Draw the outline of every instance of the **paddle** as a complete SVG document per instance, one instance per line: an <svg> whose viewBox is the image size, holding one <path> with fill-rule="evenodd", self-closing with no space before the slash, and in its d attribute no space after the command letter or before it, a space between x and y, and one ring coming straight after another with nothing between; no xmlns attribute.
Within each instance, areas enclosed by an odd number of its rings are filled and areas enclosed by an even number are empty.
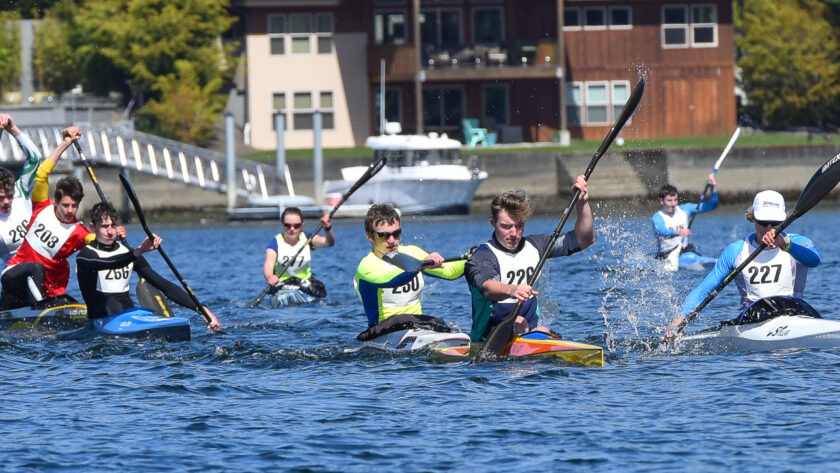
<svg viewBox="0 0 840 473"><path fill-rule="evenodd" d="M666 258L666 262L665 269L676 272L679 268L679 259L682 249L682 238L680 244L672 250L671 250ZM712 174L716 175L720 166L737 140L740 134L740 128L738 127L733 134L724 150L714 166ZM711 188L713 184L709 178L703 191L700 196L700 200L697 205L694 213L689 217L688 228L690 228L707 194L710 194Z"/></svg>
<svg viewBox="0 0 840 473"><path fill-rule="evenodd" d="M476 356L474 362L483 361L491 356L498 356L507 350L515 337L514 330L514 323L522 305L522 301L518 301L511 312L494 330ZM637 107L643 95L645 83L645 79L641 79L635 87L632 93L615 122L589 163L583 176L588 181L597 163L609 147ZM528 280L528 285L534 286L549 253L548 249L552 248L559 237L563 227L572 209L580 198L580 190L575 190L573 197L565 210L546 247L547 249L541 256L531 276Z"/></svg>
<svg viewBox="0 0 840 473"><path fill-rule="evenodd" d="M420 260L404 253L400 253L396 251L392 251L383 255L382 259L387 262L402 269L407 272L418 272L434 265L434 261L430 260L431 259ZM453 257L448 257L444 259L444 263L469 259L472 254L472 250L467 252Z"/></svg>
<svg viewBox="0 0 840 473"><path fill-rule="evenodd" d="M733 134L713 168L712 174L716 175L722 163L737 140L741 131L740 127L738 127ZM698 211L706 196L710 192L712 185L712 181L707 179L706 185L700 197L700 199L695 210ZM694 212L691 216L688 223L688 228L690 228L698 212Z"/></svg>
<svg viewBox="0 0 840 473"><path fill-rule="evenodd" d="M190 287L169 258L162 246L158 246L158 251L195 304L198 308L198 311L202 316L208 325L213 321L207 312L203 304L201 304ZM134 208L142 227L149 238L154 240L154 236L147 225L144 213L141 207L138 199L131 184L123 174L118 175L128 197Z"/></svg>
<svg viewBox="0 0 840 473"><path fill-rule="evenodd" d="M368 168L350 189L343 195L341 199L332 209L329 213L330 219L343 203L360 187L381 170L385 166L386 158L384 155L382 158L370 164ZM314 236L318 234L323 227L323 221L301 247L293 257L289 259L286 263L275 272L281 276L295 260L298 255L307 247ZM272 286L268 285L256 299L247 305L247 307L255 307L260 304L264 297L271 292Z"/></svg>
<svg viewBox="0 0 840 473"><path fill-rule="evenodd" d="M807 212L823 199L840 181L840 153L831 158L817 170L803 190L792 212L775 230L778 235L792 223ZM690 313L686 317L674 330L678 334L683 331L686 325L698 315L703 308L707 305L751 262L766 248L766 244L762 244L750 254L740 265L727 275L725 279Z"/></svg>
<svg viewBox="0 0 840 473"><path fill-rule="evenodd" d="M142 278L141 278L137 285L137 293L138 299L141 304L154 310L156 314L168 317L172 317L172 312L170 307L161 293ZM85 167L99 197L101 202L107 202L107 199L94 172L91 162L86 159L79 142L76 139L73 144L80 159ZM117 239L127 247L129 245L121 235ZM154 304L149 306L146 304Z"/></svg>

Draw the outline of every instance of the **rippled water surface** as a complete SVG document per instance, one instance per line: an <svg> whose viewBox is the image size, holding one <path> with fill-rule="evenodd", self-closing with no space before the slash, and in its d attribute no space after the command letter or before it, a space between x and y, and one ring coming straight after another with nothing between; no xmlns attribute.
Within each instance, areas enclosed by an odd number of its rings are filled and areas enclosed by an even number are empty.
<svg viewBox="0 0 840 473"><path fill-rule="evenodd" d="M261 269L265 245L278 229L266 224L177 227L150 224L164 238L166 251L198 295L222 320L226 334L210 335L193 314L193 341L183 343L139 342L105 339L78 341L0 338L2 462L4 471L562 471L573 469L605 471L818 471L840 470L837 393L840 389L840 352L797 351L745 354L672 355L657 348L660 335L689 288L701 279L703 273L683 272L673 275L651 269L652 239L647 217L623 215L604 204L596 208L597 244L581 254L553 261L542 282L544 322L567 338L607 347L605 368L579 368L541 360L479 364L433 362L423 355L400 357L344 353L367 324L351 284L357 262L370 249L359 222L336 222L337 248L315 251L314 273L325 282L330 294L324 302L294 309L244 308L265 287ZM807 298L826 318L840 318L836 306L840 217L836 207L815 208L789 228L814 239L824 263L809 274ZM405 241L451 255L489 238L491 229L484 215L463 219L420 219L403 221ZM423 309L469 331L469 303L465 281L428 280ZM721 210L696 218L694 243L706 254L714 255L752 228L741 216ZM734 286L716 298L689 327L689 333L733 316L737 300ZM559 215L530 220L527 232L552 232ZM158 255L149 259L164 276L172 276ZM131 242L139 242L140 230L129 226Z"/></svg>

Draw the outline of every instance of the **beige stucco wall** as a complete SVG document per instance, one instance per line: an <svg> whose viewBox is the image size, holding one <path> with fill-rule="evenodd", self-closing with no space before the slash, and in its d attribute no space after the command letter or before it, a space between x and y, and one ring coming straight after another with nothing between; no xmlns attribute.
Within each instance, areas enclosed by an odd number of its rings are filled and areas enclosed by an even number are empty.
<svg viewBox="0 0 840 473"><path fill-rule="evenodd" d="M315 98L320 91L332 91L335 110L335 128L323 131L322 140L324 147L350 147L360 145L370 133L369 106L371 99L367 84L366 57L367 36L363 33L335 34L333 54L300 54L270 55L268 35L249 35L246 40L247 52L249 122L251 126L251 146L260 149L275 149L276 137L272 127L272 95L277 92L285 92L287 108L291 112L294 92L312 91ZM309 130L295 131L288 122L284 140L287 148L311 148L313 144L313 132ZM292 114L287 112L286 121L291 122Z"/></svg>

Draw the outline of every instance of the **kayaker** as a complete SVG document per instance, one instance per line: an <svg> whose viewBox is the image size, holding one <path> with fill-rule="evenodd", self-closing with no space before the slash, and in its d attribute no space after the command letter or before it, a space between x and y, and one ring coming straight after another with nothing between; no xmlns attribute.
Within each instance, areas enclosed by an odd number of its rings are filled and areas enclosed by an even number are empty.
<svg viewBox="0 0 840 473"><path fill-rule="evenodd" d="M718 207L719 199L714 174L709 174L708 179L712 184L709 199L700 203L686 203L679 205L679 194L677 188L668 184L662 186L659 192L659 202L662 208L653 215L652 220L654 231L657 241L658 252L655 258L664 259L678 246L682 247L681 251L696 251L692 244L688 244L688 237L692 234L688 224L693 214L711 211Z"/></svg>
<svg viewBox="0 0 840 473"><path fill-rule="evenodd" d="M736 268L763 243L768 246L734 278L740 294L740 306L742 310L755 301L772 296L788 296L801 297L804 292L808 268L819 266L820 257L812 241L803 235L788 233L776 234L775 227L787 218L783 195L771 190L766 190L756 194L752 206L746 211L746 219L754 224L755 233L728 245L721 254L714 268L697 287L689 293L665 334L665 338L673 338L676 327Z"/></svg>
<svg viewBox="0 0 840 473"><path fill-rule="evenodd" d="M32 203L30 199L36 170L42 158L41 153L38 148L31 140L15 123L11 115L6 113L0 113L0 128L11 134L17 140L24 155L24 162L20 178L15 180L14 175L6 168L0 166L0 269L4 268L6 264L16 253L25 238L28 224L32 214Z"/></svg>
<svg viewBox="0 0 840 473"><path fill-rule="evenodd" d="M81 182L73 177L64 177L57 182L53 196L55 203L50 201L48 177L64 151L82 136L77 127L72 126L62 130L62 141L40 165L37 170L31 196L32 214L24 240L14 257L9 261L0 278L2 289L0 296L0 309L7 310L31 305L44 300L59 303L74 300L65 294L69 276L69 264L66 259L94 238L88 229L77 220L76 213L84 194Z"/></svg>
<svg viewBox="0 0 840 473"><path fill-rule="evenodd" d="M121 227L117 227L117 210L108 202L99 202L92 207L89 213L91 227L96 235L95 240L81 250L76 259L76 270L80 291L87 307L88 319L102 318L134 307L129 291L131 275L135 272L173 301L182 306L199 312L199 308L188 294L179 286L167 280L154 271L142 255L159 247L163 239L156 235L152 241L147 237L140 245L132 250L119 240ZM205 306L206 312L211 320L207 327L217 332L221 328L217 317Z"/></svg>
<svg viewBox="0 0 840 473"><path fill-rule="evenodd" d="M273 240L266 247L263 271L268 284L279 290L285 285L292 286L316 298L322 298L327 295L324 283L312 276L311 267L311 251L315 249L331 247L335 244L335 237L328 213L323 215L320 220L323 224L324 235L315 235L310 238L303 230L303 215L298 207L286 207L281 215L282 232L277 234ZM277 273L288 263L291 258L295 258L282 274ZM301 252L301 247L306 244L307 240L311 241Z"/></svg>
<svg viewBox="0 0 840 473"><path fill-rule="evenodd" d="M580 190L580 197L575 206L577 216L574 230L568 231L557 239L553 248L546 248L552 236L548 234L536 234L523 237L526 223L533 211L527 196L523 190L501 193L491 203L490 221L494 233L489 241L480 245L466 265L465 274L472 297L472 329L470 335L473 341L483 341L500 322L510 314L518 300L523 302L519 315L516 319L516 334L522 334L532 330L549 331L544 327L538 327L539 319L538 292L527 283L544 252L550 251L548 258L568 256L587 248L595 242L595 234L592 212L588 202L589 196L584 175L579 175L576 180L573 188Z"/></svg>
<svg viewBox="0 0 840 473"><path fill-rule="evenodd" d="M402 232L400 218L394 207L388 204L373 204L365 215L365 233L372 246L371 251L360 261L354 279L354 286L363 305L369 328L397 314L422 315L421 297L425 284L424 275L450 280L456 279L464 275L464 260L444 263L444 258L437 252L429 253L416 245L400 245ZM383 255L394 251L406 254L420 260L432 260L434 264L426 267L421 271L406 271L383 260Z"/></svg>

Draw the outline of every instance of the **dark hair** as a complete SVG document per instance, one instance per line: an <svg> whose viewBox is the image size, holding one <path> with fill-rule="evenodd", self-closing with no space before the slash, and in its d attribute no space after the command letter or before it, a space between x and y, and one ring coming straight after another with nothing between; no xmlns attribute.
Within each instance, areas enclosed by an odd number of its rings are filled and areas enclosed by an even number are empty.
<svg viewBox="0 0 840 473"><path fill-rule="evenodd" d="M0 167L0 190L5 190L9 197L13 196L14 189L15 179L14 175L7 169L3 167Z"/></svg>
<svg viewBox="0 0 840 473"><path fill-rule="evenodd" d="M303 220L303 216L301 210L297 207L286 207L283 211L280 218L281 222L281 224L285 223L285 216L288 214L294 214L298 215L301 219L302 222Z"/></svg>
<svg viewBox="0 0 840 473"><path fill-rule="evenodd" d="M521 221L527 220L533 212L527 195L523 189L513 191L507 191L495 197L491 203L491 217L496 220L500 211L503 210L514 220Z"/></svg>
<svg viewBox="0 0 840 473"><path fill-rule="evenodd" d="M118 214L116 208L109 202L103 201L94 205L88 212L92 225L99 225L105 218L110 218L112 223L116 224L118 220Z"/></svg>
<svg viewBox="0 0 840 473"><path fill-rule="evenodd" d="M668 184L666 184L661 187L659 191L659 198L661 199L669 195L678 195L678 191L676 187L672 185Z"/></svg>
<svg viewBox="0 0 840 473"><path fill-rule="evenodd" d="M54 200L57 204L64 196L68 196L77 202L80 202L84 196L83 188L81 183L78 179L68 176L59 180L56 185L54 193Z"/></svg>
<svg viewBox="0 0 840 473"><path fill-rule="evenodd" d="M399 214L391 204L374 204L369 209L365 217L365 232L368 234L373 234L375 226L383 223L390 224L401 222Z"/></svg>

